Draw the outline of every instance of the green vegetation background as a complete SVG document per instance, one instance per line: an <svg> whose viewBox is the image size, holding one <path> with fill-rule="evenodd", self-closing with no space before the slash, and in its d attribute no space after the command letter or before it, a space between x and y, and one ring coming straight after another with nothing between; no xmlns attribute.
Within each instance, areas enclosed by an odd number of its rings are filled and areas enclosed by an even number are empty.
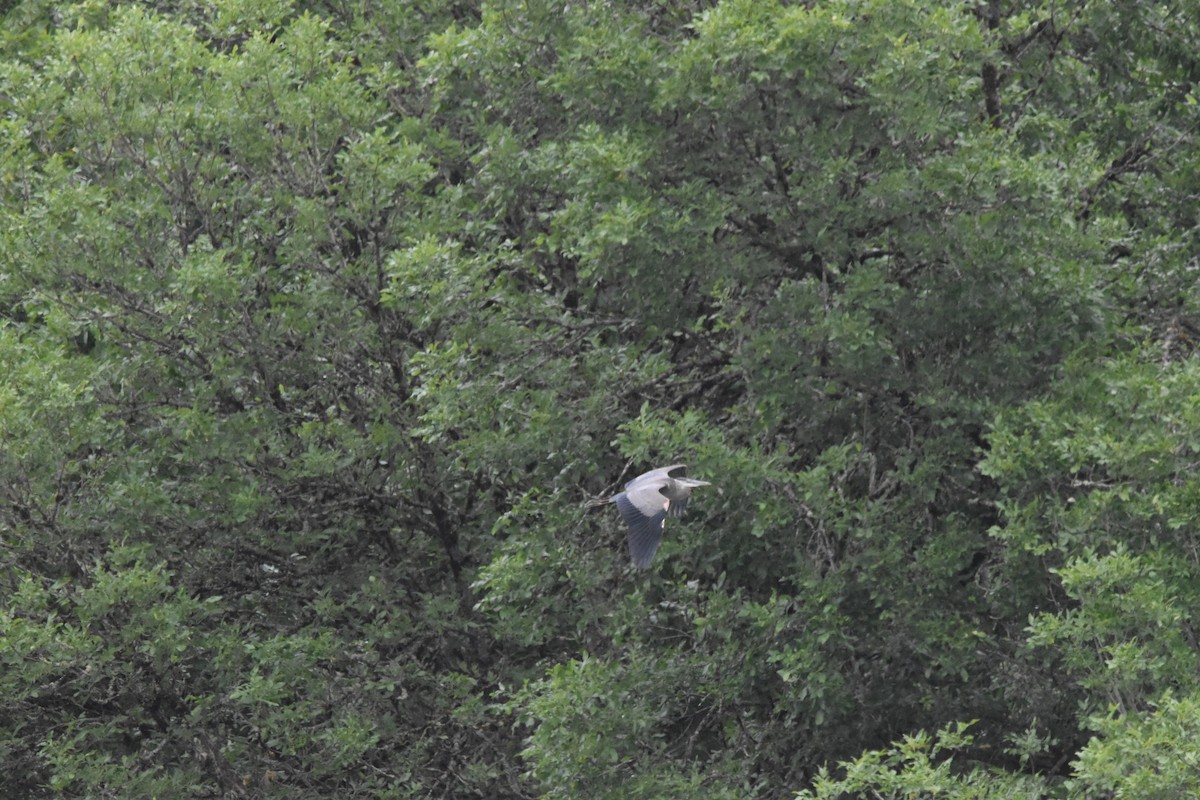
<svg viewBox="0 0 1200 800"><path fill-rule="evenodd" d="M1180 798L1200 793L1200 359L1200 102L1200 3L991 0L420 2L246 0L65 4L9 0L0 39L0 797L575 798ZM678 460L709 481L645 575L630 570L615 514L586 512L583 503L645 469Z"/></svg>

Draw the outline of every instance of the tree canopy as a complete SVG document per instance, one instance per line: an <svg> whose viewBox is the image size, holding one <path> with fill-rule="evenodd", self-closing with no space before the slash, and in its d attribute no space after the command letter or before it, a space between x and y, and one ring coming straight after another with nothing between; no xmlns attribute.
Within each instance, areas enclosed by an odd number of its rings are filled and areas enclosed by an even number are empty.
<svg viewBox="0 0 1200 800"><path fill-rule="evenodd" d="M0 742L7 797L570 798L1175 798L1200 792L1200 477L1200 248L1200 4L923 0L350 3L292 0L104 4L15 0L0 7L0 580ZM617 514L586 507L642 471L679 461L712 483L668 529L651 571L631 570Z"/></svg>

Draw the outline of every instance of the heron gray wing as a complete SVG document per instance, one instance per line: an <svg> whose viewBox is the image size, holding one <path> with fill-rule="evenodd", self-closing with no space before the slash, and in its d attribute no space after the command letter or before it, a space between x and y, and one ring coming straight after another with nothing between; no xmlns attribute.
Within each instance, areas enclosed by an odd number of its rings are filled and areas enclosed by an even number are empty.
<svg viewBox="0 0 1200 800"><path fill-rule="evenodd" d="M664 520L667 515L665 497L655 513L645 514L626 493L620 493L613 499L629 528L628 540L631 559L636 567L643 570L648 568L661 541Z"/></svg>
<svg viewBox="0 0 1200 800"><path fill-rule="evenodd" d="M622 494L640 511L643 516L650 517L662 512L668 508L668 497L665 491L671 480L664 476L653 476L649 478L642 476L631 484Z"/></svg>
<svg viewBox="0 0 1200 800"><path fill-rule="evenodd" d="M683 476L686 475L687 465L683 464L676 464L651 470L636 477L625 484L625 489L629 489L635 485L644 481L647 482L660 481L664 482L667 478Z"/></svg>
<svg viewBox="0 0 1200 800"><path fill-rule="evenodd" d="M673 517L681 517L685 516L688 503L690 499L690 492L682 494L671 501L667 510L668 516Z"/></svg>

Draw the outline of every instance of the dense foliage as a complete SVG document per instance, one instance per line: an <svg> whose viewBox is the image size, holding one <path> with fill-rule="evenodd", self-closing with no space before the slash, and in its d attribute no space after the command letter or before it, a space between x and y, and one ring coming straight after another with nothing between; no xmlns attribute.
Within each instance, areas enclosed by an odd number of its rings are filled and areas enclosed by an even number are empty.
<svg viewBox="0 0 1200 800"><path fill-rule="evenodd" d="M920 0L342 3L278 0L64 5L6 2L0 40L0 546L0 745L9 797L953 798L1184 797L1200 792L1200 437L1200 271L1200 4ZM710 481L644 574L629 568L617 515L585 507L640 471L681 460Z"/></svg>

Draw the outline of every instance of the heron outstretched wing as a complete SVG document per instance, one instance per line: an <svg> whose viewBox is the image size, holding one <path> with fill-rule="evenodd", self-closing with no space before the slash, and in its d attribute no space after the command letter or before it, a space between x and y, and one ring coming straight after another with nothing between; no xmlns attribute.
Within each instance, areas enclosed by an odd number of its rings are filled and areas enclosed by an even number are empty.
<svg viewBox="0 0 1200 800"><path fill-rule="evenodd" d="M614 501L629 529L628 535L630 554L634 564L639 569L648 569L661 540L664 522L667 516L667 500L660 493L658 507L652 506L647 509L650 513L646 513L627 492L616 495Z"/></svg>
<svg viewBox="0 0 1200 800"><path fill-rule="evenodd" d="M688 503L690 499L690 494L683 494L671 500L667 510L668 517L681 517L685 516Z"/></svg>

